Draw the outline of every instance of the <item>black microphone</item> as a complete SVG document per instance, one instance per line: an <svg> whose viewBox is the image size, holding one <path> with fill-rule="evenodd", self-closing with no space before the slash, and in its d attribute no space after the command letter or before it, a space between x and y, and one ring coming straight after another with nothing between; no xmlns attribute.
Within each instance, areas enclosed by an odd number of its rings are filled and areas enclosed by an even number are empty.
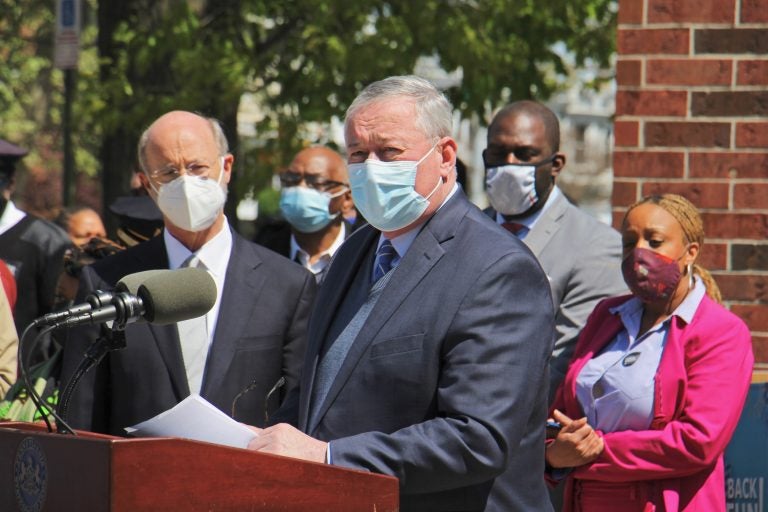
<svg viewBox="0 0 768 512"><path fill-rule="evenodd" d="M109 291L96 290L85 297L86 302L79 304L65 310L47 314L33 321L33 325L36 327L52 326L74 315L76 315L106 306L113 299L113 293Z"/></svg>
<svg viewBox="0 0 768 512"><path fill-rule="evenodd" d="M34 324L36 328L55 325L68 318L102 308L108 306L116 293L112 291L107 291L97 290L85 296L85 302L62 311L54 312L45 315L35 320ZM127 292L135 295L143 281L150 277L162 272L171 272L168 270L149 270L128 275L122 278L116 285L116 292Z"/></svg>
<svg viewBox="0 0 768 512"><path fill-rule="evenodd" d="M109 304L103 307L71 316L58 323L57 327L68 327L112 321L123 324L144 320L156 324L170 324L204 315L214 306L217 296L216 283L206 270L192 267L170 271L150 271L146 278L138 286L135 294L126 291L115 293ZM127 288L135 285L137 281L127 280L120 288Z"/></svg>

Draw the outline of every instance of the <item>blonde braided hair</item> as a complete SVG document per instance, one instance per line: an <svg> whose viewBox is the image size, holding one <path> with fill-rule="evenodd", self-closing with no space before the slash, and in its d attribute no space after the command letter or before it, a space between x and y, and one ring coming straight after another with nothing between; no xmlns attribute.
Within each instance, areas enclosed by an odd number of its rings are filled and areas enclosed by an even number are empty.
<svg viewBox="0 0 768 512"><path fill-rule="evenodd" d="M699 256L703 247L704 237L703 221L697 208L688 199L676 194L649 195L630 206L625 215L624 222L626 217L634 208L643 204L653 204L660 207L672 215L679 223L683 231L687 243L695 242L699 244ZM710 272L695 262L692 267L693 273L699 276L705 286L707 295L716 302L722 304L722 297L719 288Z"/></svg>

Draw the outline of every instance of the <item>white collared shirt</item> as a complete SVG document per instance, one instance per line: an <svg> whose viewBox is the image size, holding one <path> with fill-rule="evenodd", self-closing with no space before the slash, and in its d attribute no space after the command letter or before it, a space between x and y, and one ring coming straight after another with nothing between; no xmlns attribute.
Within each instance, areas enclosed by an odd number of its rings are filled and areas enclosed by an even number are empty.
<svg viewBox="0 0 768 512"><path fill-rule="evenodd" d="M208 327L208 343L210 347L215 331L228 264L232 253L233 238L226 218L221 230L195 253L214 279L217 289L217 297L216 302L206 315L206 320ZM163 233L170 269L178 269L188 258L192 253L165 228Z"/></svg>
<svg viewBox="0 0 768 512"><path fill-rule="evenodd" d="M314 263L310 263L310 255L300 247L292 233L290 239L290 260L297 261L298 254L298 262L314 274L322 272L330 263L333 256L346 239L346 233L347 227L343 222L336 238L328 249L320 253L318 260Z"/></svg>
<svg viewBox="0 0 768 512"><path fill-rule="evenodd" d="M10 229L23 219L27 214L16 207L13 202L9 200L0 218L0 234L2 234Z"/></svg>

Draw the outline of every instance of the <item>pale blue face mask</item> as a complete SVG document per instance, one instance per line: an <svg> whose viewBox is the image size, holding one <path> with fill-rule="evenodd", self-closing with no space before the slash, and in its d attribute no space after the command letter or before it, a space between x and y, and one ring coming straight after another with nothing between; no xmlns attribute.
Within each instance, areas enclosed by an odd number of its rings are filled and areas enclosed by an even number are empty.
<svg viewBox="0 0 768 512"><path fill-rule="evenodd" d="M428 207L430 198L438 189L442 181L441 178L433 190L425 197L414 190L418 165L436 148L436 143L419 161L394 161L386 162L368 159L364 162L349 164L350 186L355 205L366 220L377 229L387 232L396 231L409 225L418 219Z"/></svg>
<svg viewBox="0 0 768 512"><path fill-rule="evenodd" d="M296 230L303 233L314 233L326 227L334 219L338 217L339 213L331 214L329 210L330 200L343 194L347 191L343 190L333 195L310 188L298 186L282 188L280 203L281 212L288 223Z"/></svg>

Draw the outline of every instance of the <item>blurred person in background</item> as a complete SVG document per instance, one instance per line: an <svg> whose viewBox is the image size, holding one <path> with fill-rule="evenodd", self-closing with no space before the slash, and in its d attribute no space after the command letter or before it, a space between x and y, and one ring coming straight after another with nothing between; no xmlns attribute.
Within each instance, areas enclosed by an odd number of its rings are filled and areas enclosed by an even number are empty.
<svg viewBox="0 0 768 512"><path fill-rule="evenodd" d="M279 174L282 187L280 205L280 211L285 222L276 222L265 225L257 234L255 241L302 265L314 274L318 283L322 281L331 259L343 242L353 232L353 227L344 219L355 209L349 186L346 162L339 154L327 147L318 146L303 149L296 155L288 168Z"/></svg>
<svg viewBox="0 0 768 512"><path fill-rule="evenodd" d="M55 221L60 227L66 231L75 246L83 246L93 238L107 238L106 230L100 215L90 207L84 206L64 208Z"/></svg>
<svg viewBox="0 0 768 512"><path fill-rule="evenodd" d="M12 310L13 307L12 296L15 300L15 290L11 290L10 293L6 291L6 279L0 279L0 397L3 397L11 386L16 382L17 376L17 367L18 335L13 321ZM0 260L0 265L9 274L7 268ZM9 283L9 287L15 286Z"/></svg>
<svg viewBox="0 0 768 512"><path fill-rule="evenodd" d="M117 219L116 239L126 247L132 247L140 243L155 237L161 234L164 226L162 213L150 196L143 194L134 194L119 197L107 208Z"/></svg>
<svg viewBox="0 0 768 512"><path fill-rule="evenodd" d="M52 311L56 282L61 272L64 253L72 244L66 233L53 223L26 213L16 207L11 198L15 185L15 167L18 160L27 154L26 150L0 139L0 257L10 268L16 281L18 296L14 312L15 323L19 335L35 319Z"/></svg>

